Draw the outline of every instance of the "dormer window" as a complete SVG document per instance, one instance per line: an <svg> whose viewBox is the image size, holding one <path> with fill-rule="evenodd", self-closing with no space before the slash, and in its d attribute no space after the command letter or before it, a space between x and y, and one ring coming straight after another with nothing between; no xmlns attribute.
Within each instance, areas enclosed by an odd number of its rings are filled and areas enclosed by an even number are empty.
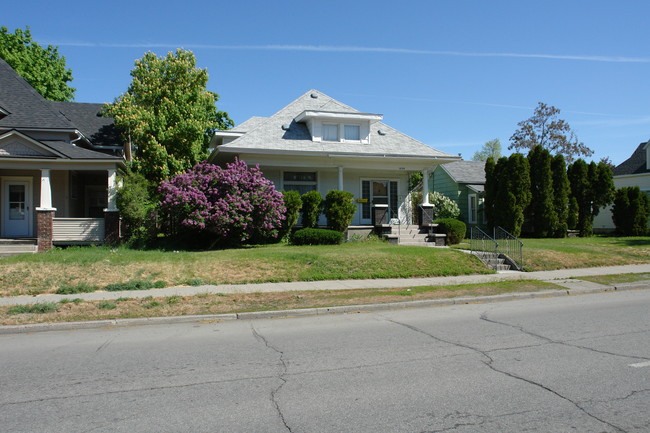
<svg viewBox="0 0 650 433"><path fill-rule="evenodd" d="M305 110L294 119L297 123L305 123L308 128L314 142L334 142L370 144L370 128L372 124L381 120L383 116L379 114L375 114L354 112L340 112L309 110Z"/></svg>
<svg viewBox="0 0 650 433"><path fill-rule="evenodd" d="M359 141L360 139L360 126L358 125L344 125L344 139L346 140L355 141Z"/></svg>
<svg viewBox="0 0 650 433"><path fill-rule="evenodd" d="M335 124L322 124L322 137L323 141L339 141L339 125Z"/></svg>

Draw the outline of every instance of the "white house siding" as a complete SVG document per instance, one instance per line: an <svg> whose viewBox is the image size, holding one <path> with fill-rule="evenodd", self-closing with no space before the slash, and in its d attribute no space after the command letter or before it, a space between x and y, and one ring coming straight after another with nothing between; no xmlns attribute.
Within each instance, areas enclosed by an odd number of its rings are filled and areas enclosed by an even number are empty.
<svg viewBox="0 0 650 433"><path fill-rule="evenodd" d="M357 209L351 225L368 225L361 221L361 204L355 201L361 198L361 180L386 180L398 182L398 196L401 201L408 195L408 173L404 171L396 171L361 169L347 169L343 167L343 184L344 190L352 193L354 198ZM317 189L324 198L329 190L338 190L338 167L279 167L267 167L259 165L265 177L273 182L277 190L284 190L283 175L284 171L317 172ZM322 214L319 224L326 225L326 220Z"/></svg>
<svg viewBox="0 0 650 433"><path fill-rule="evenodd" d="M616 189L624 187L637 186L644 192L650 196L650 174L646 173L644 174L615 176L613 180ZM593 226L594 232L610 232L616 228L612 219L611 206L608 207L602 208L598 215L595 217ZM647 225L650 229L650 220Z"/></svg>

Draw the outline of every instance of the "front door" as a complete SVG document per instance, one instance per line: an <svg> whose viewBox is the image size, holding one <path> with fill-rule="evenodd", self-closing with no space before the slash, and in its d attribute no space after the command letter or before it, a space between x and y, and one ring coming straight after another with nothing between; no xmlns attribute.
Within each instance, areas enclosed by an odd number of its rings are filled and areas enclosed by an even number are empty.
<svg viewBox="0 0 650 433"><path fill-rule="evenodd" d="M397 218L398 211L397 182L388 180L362 180L362 197L361 224L370 224L372 219L372 205L379 204L388 205L388 219Z"/></svg>
<svg viewBox="0 0 650 433"><path fill-rule="evenodd" d="M31 182L26 180L4 180L2 183L2 236L10 238L17 237L30 237L32 229L31 214L31 193Z"/></svg>

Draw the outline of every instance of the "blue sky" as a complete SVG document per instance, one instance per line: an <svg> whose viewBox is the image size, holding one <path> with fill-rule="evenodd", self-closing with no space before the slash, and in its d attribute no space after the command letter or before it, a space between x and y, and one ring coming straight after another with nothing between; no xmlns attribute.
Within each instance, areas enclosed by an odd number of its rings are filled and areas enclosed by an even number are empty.
<svg viewBox="0 0 650 433"><path fill-rule="evenodd" d="M497 1L325 1L137 1L20 1L3 8L0 23L11 30L29 25L36 42L57 45L72 69L78 102L110 102L128 88L133 62L149 50L161 55L178 47L194 50L200 67L207 68L210 76L208 88L221 96L218 108L228 112L237 125L251 116L269 116L313 87L359 110L384 114L384 122L435 148L469 159L487 141L499 137L505 152L519 121L529 118L539 101L558 107L581 141L595 151L594 160L608 155L616 165L626 160L640 142L650 139L650 33L648 29L650 1Z"/></svg>

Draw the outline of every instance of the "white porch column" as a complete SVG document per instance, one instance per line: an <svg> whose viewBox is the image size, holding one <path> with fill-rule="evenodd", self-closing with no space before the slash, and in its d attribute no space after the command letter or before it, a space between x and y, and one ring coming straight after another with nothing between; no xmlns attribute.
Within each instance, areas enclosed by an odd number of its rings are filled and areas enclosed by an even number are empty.
<svg viewBox="0 0 650 433"><path fill-rule="evenodd" d="M41 169L40 195L40 205L38 209L47 210L53 210L52 203L52 195L50 177L50 169Z"/></svg>
<svg viewBox="0 0 650 433"><path fill-rule="evenodd" d="M338 190L342 190L341 191L344 189L343 184L343 168L344 167L340 166L338 168Z"/></svg>
<svg viewBox="0 0 650 433"><path fill-rule="evenodd" d="M116 201L117 189L117 182L116 169L108 169L107 192L108 190L108 206L106 210L110 212L116 211L118 210Z"/></svg>
<svg viewBox="0 0 650 433"><path fill-rule="evenodd" d="M422 204L425 205L429 205L429 187L428 182L429 172L426 168L422 171L423 175L423 200Z"/></svg>

